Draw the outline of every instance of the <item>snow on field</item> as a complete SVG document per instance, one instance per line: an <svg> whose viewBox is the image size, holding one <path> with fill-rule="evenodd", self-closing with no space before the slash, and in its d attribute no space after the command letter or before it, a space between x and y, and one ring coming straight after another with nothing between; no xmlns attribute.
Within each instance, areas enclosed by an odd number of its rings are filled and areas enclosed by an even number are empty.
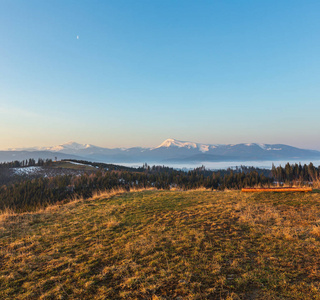
<svg viewBox="0 0 320 300"><path fill-rule="evenodd" d="M17 175L28 175L36 173L41 171L42 169L42 167L39 167L32 166L28 167L23 167L17 168L13 168L13 172Z"/></svg>
<svg viewBox="0 0 320 300"><path fill-rule="evenodd" d="M65 161L72 164L84 166L88 166L93 167L92 165L79 163L71 161Z"/></svg>

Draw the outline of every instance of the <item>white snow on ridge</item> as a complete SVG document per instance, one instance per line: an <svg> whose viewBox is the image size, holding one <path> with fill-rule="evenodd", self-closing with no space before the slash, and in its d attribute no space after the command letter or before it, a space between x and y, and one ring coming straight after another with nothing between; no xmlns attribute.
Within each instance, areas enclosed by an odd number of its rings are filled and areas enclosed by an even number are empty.
<svg viewBox="0 0 320 300"><path fill-rule="evenodd" d="M265 144L261 143L257 143L258 146L264 150L268 149L267 148Z"/></svg>
<svg viewBox="0 0 320 300"><path fill-rule="evenodd" d="M62 150L65 148L61 145L57 145L59 146L55 146L46 148L46 150L51 151L57 152Z"/></svg>
<svg viewBox="0 0 320 300"><path fill-rule="evenodd" d="M185 148L189 149L194 148L192 149L197 149L203 153L209 151L209 147L213 149L217 147L215 145L203 144L196 143L192 142L175 140L176 139L167 139L161 144L157 147L153 148L150 149L152 150L164 147L164 148L168 148L172 146L180 148Z"/></svg>
<svg viewBox="0 0 320 300"><path fill-rule="evenodd" d="M87 149L93 146L89 144L80 144L72 141L70 142L56 146L46 148L46 150L52 151L56 152L66 150L64 149L76 150L80 150Z"/></svg>
<svg viewBox="0 0 320 300"><path fill-rule="evenodd" d="M160 147L165 147L167 148L171 146L175 146L180 148L185 147L189 149L192 148L197 148L197 144L192 142L188 142L180 141L173 139L167 139L161 144L157 147L156 147L152 149L162 148Z"/></svg>
<svg viewBox="0 0 320 300"><path fill-rule="evenodd" d="M209 151L209 145L205 145L201 144L200 146L199 144L199 150L204 153L205 152Z"/></svg>
<svg viewBox="0 0 320 300"><path fill-rule="evenodd" d="M281 148L276 148L268 147L271 145L268 145L264 144L260 143L255 144L257 145L264 150L269 151L279 151L283 149Z"/></svg>
<svg viewBox="0 0 320 300"><path fill-rule="evenodd" d="M49 147L42 147L20 148L11 148L7 150L12 151L48 151L69 154L75 155L79 154L88 155L93 155L98 153L104 153L105 150L111 150L127 152L137 151L144 152L150 151L161 148L162 149L177 148L195 150L203 153L212 151L213 152L217 149L221 148L230 149L237 146L258 147L265 151L280 151L284 149L280 148L273 147L277 145L258 143L224 144L206 144L198 143L187 141L182 141L170 138L166 140L156 147L148 148L135 147L131 148L124 147L120 148L105 148L96 146L89 144L80 144L72 141L67 143Z"/></svg>
<svg viewBox="0 0 320 300"><path fill-rule="evenodd" d="M283 149L281 148L272 148L270 147L265 150L269 151L271 150L274 151L279 151Z"/></svg>
<svg viewBox="0 0 320 300"><path fill-rule="evenodd" d="M37 147L29 147L27 148L9 148L5 151L36 151L45 150L45 148Z"/></svg>
<svg viewBox="0 0 320 300"><path fill-rule="evenodd" d="M59 152L65 150L81 150L90 148L95 146L88 144L81 144L71 141L67 143L54 146L46 147L39 147L19 148L10 148L7 150L12 151L46 151Z"/></svg>
<svg viewBox="0 0 320 300"><path fill-rule="evenodd" d="M29 167L23 167L17 168L13 168L14 173L17 175L29 175L40 171L43 169L40 167L31 166Z"/></svg>
<svg viewBox="0 0 320 300"><path fill-rule="evenodd" d="M95 167L94 166L87 164L80 163L71 161L65 161L71 164L85 166Z"/></svg>

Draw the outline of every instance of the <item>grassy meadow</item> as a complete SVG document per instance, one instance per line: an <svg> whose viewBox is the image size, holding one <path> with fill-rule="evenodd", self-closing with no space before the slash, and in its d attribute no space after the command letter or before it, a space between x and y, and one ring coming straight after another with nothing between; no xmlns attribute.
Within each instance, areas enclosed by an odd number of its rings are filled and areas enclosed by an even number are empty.
<svg viewBox="0 0 320 300"><path fill-rule="evenodd" d="M83 171L91 172L90 171L96 172L97 170L96 168L90 165L81 164L77 164L67 161L58 161L53 163L51 167L52 168L70 169L74 170Z"/></svg>
<svg viewBox="0 0 320 300"><path fill-rule="evenodd" d="M227 191L221 192L201 190L189 191L162 191L149 190L126 193L102 194L88 200L77 200L61 206L53 206L35 213L12 214L7 213L0 216L0 299L198 299L320 299L320 193L260 193L248 194L237 191Z"/></svg>

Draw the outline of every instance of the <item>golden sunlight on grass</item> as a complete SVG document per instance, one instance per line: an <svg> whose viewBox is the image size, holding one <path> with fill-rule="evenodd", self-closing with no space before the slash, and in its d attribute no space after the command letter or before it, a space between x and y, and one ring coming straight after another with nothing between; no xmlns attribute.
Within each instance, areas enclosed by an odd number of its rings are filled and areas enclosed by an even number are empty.
<svg viewBox="0 0 320 300"><path fill-rule="evenodd" d="M0 299L320 299L320 272L318 262L320 251L320 193L246 194L236 191L215 192L207 191L159 191L149 190L129 193L123 191L101 192L89 200L77 199L68 204L55 206L33 213L15 214L8 212L0 218Z"/></svg>

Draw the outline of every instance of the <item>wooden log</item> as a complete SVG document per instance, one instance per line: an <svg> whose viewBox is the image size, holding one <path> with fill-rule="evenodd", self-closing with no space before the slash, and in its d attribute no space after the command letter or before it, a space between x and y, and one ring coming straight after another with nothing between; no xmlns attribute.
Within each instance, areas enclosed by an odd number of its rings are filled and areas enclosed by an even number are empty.
<svg viewBox="0 0 320 300"><path fill-rule="evenodd" d="M312 190L312 188L308 188L290 187L275 187L273 188L244 188L243 187L242 192L311 192Z"/></svg>

